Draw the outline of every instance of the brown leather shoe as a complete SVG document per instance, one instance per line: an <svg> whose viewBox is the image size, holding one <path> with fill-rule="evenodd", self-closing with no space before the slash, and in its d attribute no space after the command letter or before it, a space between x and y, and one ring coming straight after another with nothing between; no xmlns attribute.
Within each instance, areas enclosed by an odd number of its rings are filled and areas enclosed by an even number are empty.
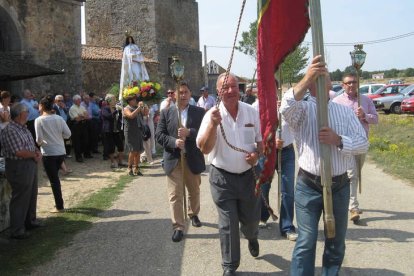
<svg viewBox="0 0 414 276"><path fill-rule="evenodd" d="M351 210L350 211L350 215L351 213L350 220L353 221L354 221L354 222L359 220L360 218L360 213L357 211L359 210L353 209Z"/></svg>

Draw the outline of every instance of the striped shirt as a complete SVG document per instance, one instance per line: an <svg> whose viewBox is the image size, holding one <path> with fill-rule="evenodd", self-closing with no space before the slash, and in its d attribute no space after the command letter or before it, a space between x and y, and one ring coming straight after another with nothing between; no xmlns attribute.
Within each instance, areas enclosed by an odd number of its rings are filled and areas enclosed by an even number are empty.
<svg viewBox="0 0 414 276"><path fill-rule="evenodd" d="M2 147L3 157L17 160L21 160L24 158L19 158L16 156L16 152L24 150L35 152L36 148L33 138L30 132L25 125L21 125L12 121L1 131L0 139Z"/></svg>
<svg viewBox="0 0 414 276"><path fill-rule="evenodd" d="M304 170L316 175L320 176L320 158L317 119L317 106L315 97L309 97L308 100L295 100L293 90L291 89L285 93L282 101L281 110L282 115L290 126L294 135L298 152L298 164ZM337 146L331 145L332 176L337 176L342 174L354 166L354 160L353 155L363 154L367 152L369 146L365 132L356 115L347 107L328 101L328 108L329 127L342 137L343 147L342 151Z"/></svg>
<svg viewBox="0 0 414 276"><path fill-rule="evenodd" d="M365 95L360 95L361 102L361 106L365 114L365 118L361 120L360 121L366 132L366 133L368 137L369 128L369 124L377 124L378 122L378 115L372 100L369 97ZM357 111L358 107L358 101L357 97L353 97L347 94L348 93L343 93L333 99L333 102L346 106L350 108L355 112Z"/></svg>

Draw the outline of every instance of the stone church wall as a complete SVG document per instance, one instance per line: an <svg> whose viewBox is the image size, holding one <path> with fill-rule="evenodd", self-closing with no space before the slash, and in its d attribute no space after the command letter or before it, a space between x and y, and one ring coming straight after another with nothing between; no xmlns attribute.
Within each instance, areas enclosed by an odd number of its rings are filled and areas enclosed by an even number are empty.
<svg viewBox="0 0 414 276"><path fill-rule="evenodd" d="M12 85L16 91L12 93L21 94L23 88L29 88L38 95L49 93L61 93L65 91L72 93L80 92L81 86L81 34L80 1L66 0L28 0L24 1L18 0L0 0L0 9L4 9L10 16L10 23L16 25L18 32L14 34L7 34L20 36L21 46L18 50L14 49L14 52L20 52L20 55L25 57L27 61L53 69L59 70L64 69L65 74L61 75L40 77L21 81Z"/></svg>
<svg viewBox="0 0 414 276"><path fill-rule="evenodd" d="M195 0L126 0L122 1L108 0L87 0L85 7L86 12L87 34L86 43L93 46L116 47L122 46L125 41L125 31L129 30L142 51L145 57L159 62L159 67L155 74L150 71L150 77L161 82L162 86L166 88L175 86L170 74L169 65L174 54L180 56L185 67L185 78L189 83L193 93L198 94L203 82L202 75L202 56L199 50L198 5Z"/></svg>

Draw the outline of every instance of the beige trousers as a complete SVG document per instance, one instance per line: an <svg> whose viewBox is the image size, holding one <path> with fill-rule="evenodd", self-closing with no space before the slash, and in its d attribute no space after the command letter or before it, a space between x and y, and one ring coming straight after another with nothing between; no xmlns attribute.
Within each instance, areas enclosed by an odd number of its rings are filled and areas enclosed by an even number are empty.
<svg viewBox="0 0 414 276"><path fill-rule="evenodd" d="M183 201L183 190L182 171L181 160L179 160L177 166L167 178L168 192L170 205L171 217L174 230L184 230L185 224ZM189 217L195 216L199 214L200 208L200 190L201 178L200 174L193 174L189 169L187 164L187 160L184 160L185 165L184 166L185 183L187 190L187 199L188 197L187 212Z"/></svg>

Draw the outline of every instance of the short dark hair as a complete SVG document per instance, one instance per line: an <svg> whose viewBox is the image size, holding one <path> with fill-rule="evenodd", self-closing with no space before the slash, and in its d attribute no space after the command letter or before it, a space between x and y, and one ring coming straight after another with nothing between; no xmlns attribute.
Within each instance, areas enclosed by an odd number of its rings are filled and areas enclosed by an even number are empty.
<svg viewBox="0 0 414 276"><path fill-rule="evenodd" d="M345 73L342 77L342 82L345 78L350 77L356 78L356 76L357 78L356 73L350 72L349 73Z"/></svg>
<svg viewBox="0 0 414 276"><path fill-rule="evenodd" d="M124 47L130 44L129 42L129 38L133 39L132 40L132 43L135 44L134 38L131 36L127 36L126 39Z"/></svg>
<svg viewBox="0 0 414 276"><path fill-rule="evenodd" d="M54 101L54 97L51 95L47 95L40 100L39 104L42 105L43 109L46 111L51 111L53 108Z"/></svg>

